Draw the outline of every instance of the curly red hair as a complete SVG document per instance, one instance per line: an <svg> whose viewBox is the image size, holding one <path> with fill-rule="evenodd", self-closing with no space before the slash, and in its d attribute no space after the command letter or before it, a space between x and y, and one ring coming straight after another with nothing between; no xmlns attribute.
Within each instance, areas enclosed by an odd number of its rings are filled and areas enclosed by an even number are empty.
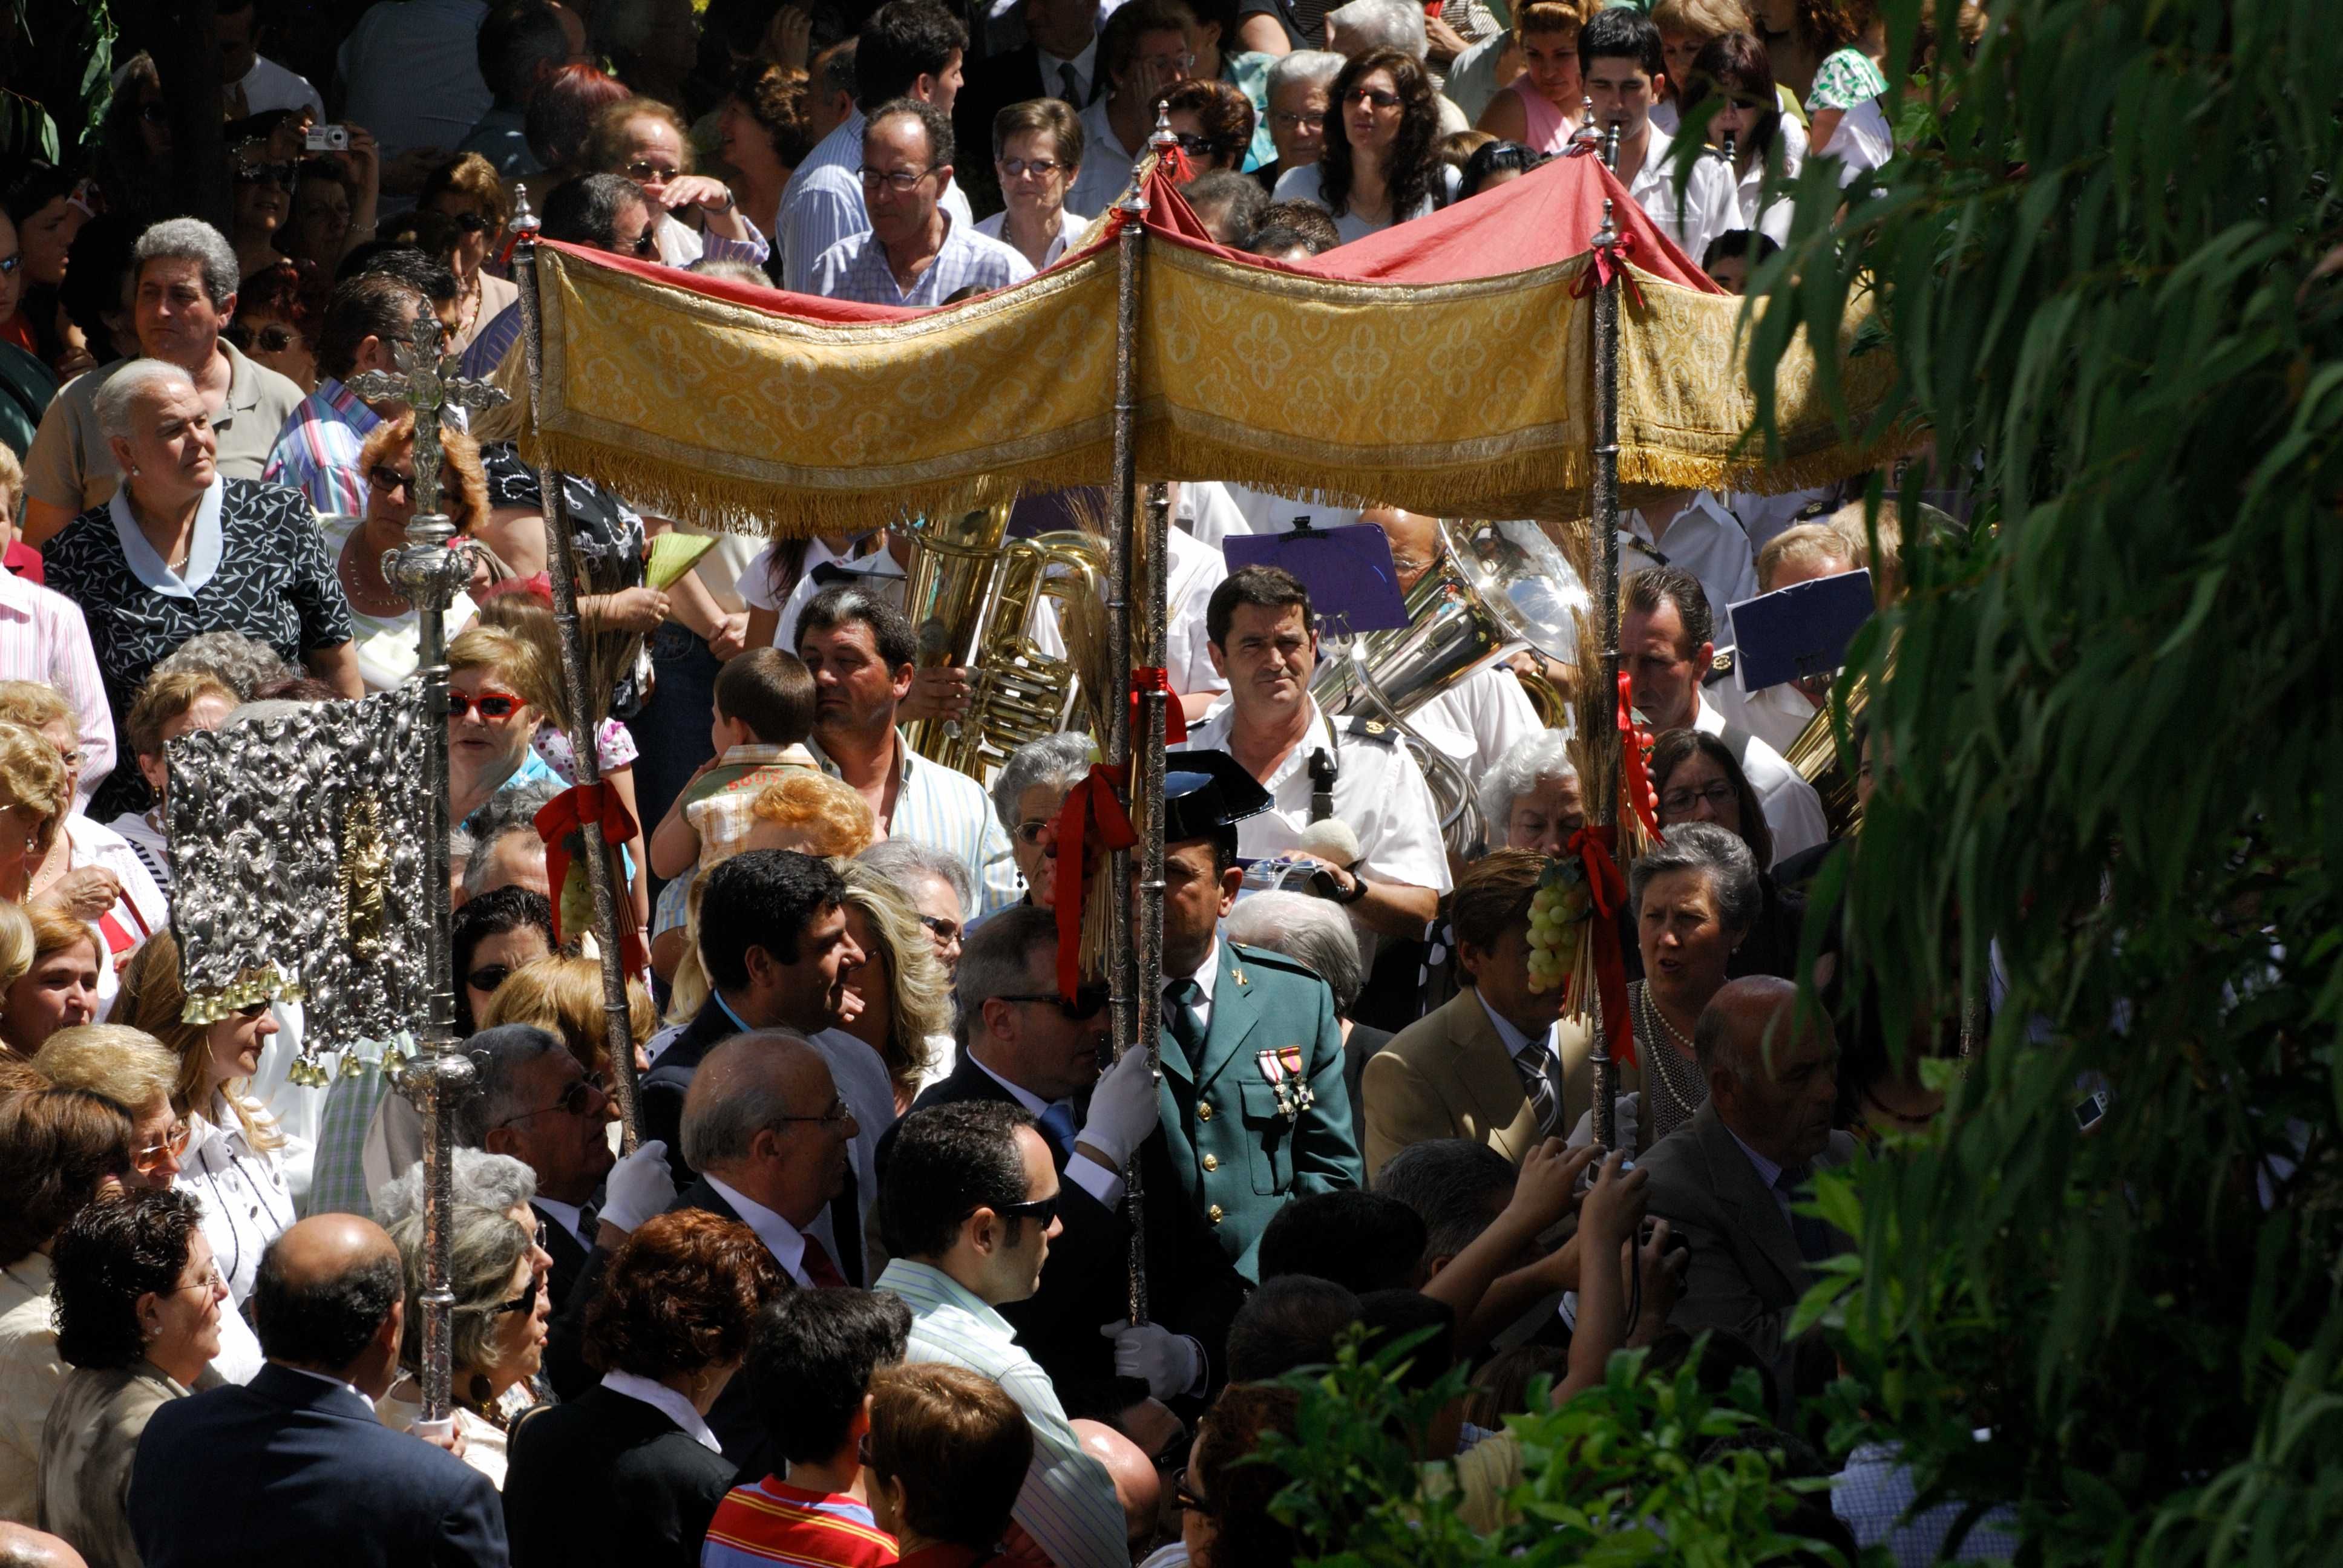
<svg viewBox="0 0 2343 1568"><path fill-rule="evenodd" d="M613 1256L602 1292L588 1309L582 1349L587 1363L598 1372L622 1371L655 1380L715 1366L736 1364L745 1357L759 1311L790 1283L762 1243L747 1226L702 1211L683 1211L653 1217L633 1231Z"/></svg>

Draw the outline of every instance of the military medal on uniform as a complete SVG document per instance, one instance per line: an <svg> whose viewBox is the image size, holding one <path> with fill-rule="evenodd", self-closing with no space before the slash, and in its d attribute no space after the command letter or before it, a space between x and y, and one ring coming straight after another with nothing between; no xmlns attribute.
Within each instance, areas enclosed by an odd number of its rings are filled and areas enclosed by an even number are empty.
<svg viewBox="0 0 2343 1568"><path fill-rule="evenodd" d="M1314 1104L1314 1094L1304 1077L1304 1058L1302 1046L1292 1045L1256 1053L1256 1065L1264 1080L1272 1087L1277 1110L1292 1123L1297 1122L1302 1112Z"/></svg>

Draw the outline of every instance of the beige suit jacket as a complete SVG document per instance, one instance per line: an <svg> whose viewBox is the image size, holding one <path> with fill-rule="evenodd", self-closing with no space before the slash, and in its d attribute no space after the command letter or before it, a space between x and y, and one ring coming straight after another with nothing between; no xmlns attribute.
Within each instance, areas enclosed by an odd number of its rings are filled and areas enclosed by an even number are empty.
<svg viewBox="0 0 2343 1568"><path fill-rule="evenodd" d="M1401 1150L1429 1139L1463 1138L1493 1148L1518 1167L1536 1140L1536 1121L1513 1063L1477 993L1468 988L1403 1030L1365 1064L1363 1083L1365 1161L1371 1183L1383 1163ZM1558 1039L1564 1077L1564 1102L1558 1131L1565 1134L1592 1102L1591 1040L1583 1025L1564 1021ZM1634 1073L1622 1073L1622 1091L1636 1087Z"/></svg>

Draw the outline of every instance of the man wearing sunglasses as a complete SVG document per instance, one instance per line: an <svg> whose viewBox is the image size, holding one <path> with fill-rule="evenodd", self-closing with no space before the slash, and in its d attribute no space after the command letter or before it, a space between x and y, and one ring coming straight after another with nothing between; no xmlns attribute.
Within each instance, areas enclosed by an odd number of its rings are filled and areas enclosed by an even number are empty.
<svg viewBox="0 0 2343 1568"><path fill-rule="evenodd" d="M459 1113L459 1137L466 1145L517 1159L534 1171L538 1187L531 1205L544 1222L545 1246L553 1260L550 1282L556 1311L566 1305L586 1266L597 1233L587 1215L614 1162L607 1131L616 1113L598 1074L589 1076L558 1037L541 1028L510 1023L480 1031L465 1043L475 1070L474 1091Z"/></svg>
<svg viewBox="0 0 2343 1568"><path fill-rule="evenodd" d="M1141 1399L1202 1401L1223 1381L1204 1347L1221 1345L1247 1288L1198 1211L1177 1201L1144 1206L1152 1322L1135 1326L1127 1322L1131 1226L1121 1206L1122 1168L1136 1151L1152 1191L1175 1192L1178 1185L1159 1122L1160 1101L1143 1052L1131 1052L1101 1076L1100 1061L1111 1044L1104 985L1084 986L1070 1002L1057 993L1055 916L1020 905L979 926L962 954L957 989L960 1053L954 1072L922 1093L913 1110L974 1101L1012 1103L1033 1117L1061 1177L1061 1235L1052 1243L1050 1267L1031 1297L1001 1309L1051 1380L1070 1414L1120 1422ZM882 1139L880 1161L882 1190L891 1145Z"/></svg>
<svg viewBox="0 0 2343 1568"><path fill-rule="evenodd" d="M1064 1200L1051 1144L1024 1111L1012 1104L971 1102L914 1110L892 1143L880 1203L882 1231L892 1258L873 1288L900 1295L915 1312L905 1359L964 1366L997 1382L1022 1408L1031 1430L1034 1457L1012 1514L1050 1562L1065 1566L1114 1564L1130 1560L1123 1513L1106 1468L1082 1449L1049 1377L998 1309L1033 1296L1062 1228L1060 1217Z"/></svg>
<svg viewBox="0 0 2343 1568"><path fill-rule="evenodd" d="M367 512L367 487L359 459L364 438L381 420L404 411L401 401L362 401L346 384L358 375L376 370L397 373L392 346L407 341L414 322L429 307L420 292L402 279L371 272L349 278L334 287L317 339L319 377L317 390L303 400L279 431L262 478L302 489L321 517L361 517Z"/></svg>

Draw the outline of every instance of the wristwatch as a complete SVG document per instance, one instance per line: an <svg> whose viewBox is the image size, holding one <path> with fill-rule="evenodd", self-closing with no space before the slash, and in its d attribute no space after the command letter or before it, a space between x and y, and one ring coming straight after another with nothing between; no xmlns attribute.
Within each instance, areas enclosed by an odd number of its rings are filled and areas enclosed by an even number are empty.
<svg viewBox="0 0 2343 1568"><path fill-rule="evenodd" d="M728 187L724 187L724 198L721 206L703 201L700 205L705 211L719 215L730 213L736 205L736 198Z"/></svg>
<svg viewBox="0 0 2343 1568"><path fill-rule="evenodd" d="M1364 879L1354 872L1349 872L1351 886L1348 894L1343 892L1332 870L1322 869L1313 872L1311 879L1312 891L1318 896L1342 905L1354 904L1365 896L1368 888Z"/></svg>

